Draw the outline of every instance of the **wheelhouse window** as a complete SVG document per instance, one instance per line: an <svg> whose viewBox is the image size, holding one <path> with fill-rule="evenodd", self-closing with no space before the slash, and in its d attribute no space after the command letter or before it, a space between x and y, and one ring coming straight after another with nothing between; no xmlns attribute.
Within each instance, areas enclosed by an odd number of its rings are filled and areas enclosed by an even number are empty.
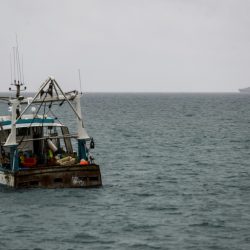
<svg viewBox="0 0 250 250"><path fill-rule="evenodd" d="M18 128L17 131L17 136L30 136L30 128Z"/></svg>

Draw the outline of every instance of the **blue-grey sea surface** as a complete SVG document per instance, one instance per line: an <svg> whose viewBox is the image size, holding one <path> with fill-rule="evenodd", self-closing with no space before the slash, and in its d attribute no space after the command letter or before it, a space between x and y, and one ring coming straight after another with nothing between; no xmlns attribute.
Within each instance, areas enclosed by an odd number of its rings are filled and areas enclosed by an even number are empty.
<svg viewBox="0 0 250 250"><path fill-rule="evenodd" d="M0 250L29 250L124 249L146 250L151 249L190 249L194 250L207 249L250 249L250 95L238 94L84 94L82 102L85 125L89 135L94 137L96 146L93 154L102 171L103 187L90 189L28 189L14 190L3 187L0 188ZM70 123L71 132L75 132L74 119L66 103L55 113L63 115L62 120ZM1 105L1 112L8 109Z"/></svg>

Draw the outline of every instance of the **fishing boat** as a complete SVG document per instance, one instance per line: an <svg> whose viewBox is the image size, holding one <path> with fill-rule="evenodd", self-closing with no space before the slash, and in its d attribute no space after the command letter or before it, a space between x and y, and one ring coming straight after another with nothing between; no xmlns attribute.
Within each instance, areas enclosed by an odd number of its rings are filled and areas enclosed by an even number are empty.
<svg viewBox="0 0 250 250"><path fill-rule="evenodd" d="M52 77L48 77L48 79L42 83L37 93L32 97L21 95L21 91L24 90L24 84L15 80L13 84L15 88L16 93L14 97L0 97L0 100L8 104L9 114L0 116L0 184L15 188L41 187L42 188L69 188L100 187L102 183L100 168L90 151L94 148L94 139L87 134L84 125L80 101L82 94L77 91L64 92L56 80ZM71 133L69 126L62 123L53 110L55 106L62 109L64 104L67 105L75 120L76 133Z"/></svg>

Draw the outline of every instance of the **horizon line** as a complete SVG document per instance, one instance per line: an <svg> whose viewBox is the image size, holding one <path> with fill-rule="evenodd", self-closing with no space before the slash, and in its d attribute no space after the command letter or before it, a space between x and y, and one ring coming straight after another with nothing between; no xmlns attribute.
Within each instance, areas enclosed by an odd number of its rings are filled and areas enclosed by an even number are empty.
<svg viewBox="0 0 250 250"><path fill-rule="evenodd" d="M125 94L233 94L237 93L244 94L248 94L246 93L242 93L238 91L82 91L76 90L80 93L85 94ZM37 93L37 91L26 91L22 93ZM10 93L12 92L6 91L0 91L0 93Z"/></svg>

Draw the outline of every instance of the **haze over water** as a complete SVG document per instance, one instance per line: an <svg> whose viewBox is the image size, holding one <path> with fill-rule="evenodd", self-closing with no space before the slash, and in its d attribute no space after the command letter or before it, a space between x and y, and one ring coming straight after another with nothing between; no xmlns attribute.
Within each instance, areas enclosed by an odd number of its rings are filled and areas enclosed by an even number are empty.
<svg viewBox="0 0 250 250"><path fill-rule="evenodd" d="M83 249L200 249L249 249L250 243L250 163L250 96L238 94L86 94L82 101L86 127L89 134L95 138L96 148L93 152L96 162L100 164L103 178L103 187L94 189L33 189L12 190L0 187L0 249L22 250L31 249L54 249L58 250ZM72 117L66 112L68 108L64 104L64 121L72 122ZM75 130L73 124L70 130Z"/></svg>

